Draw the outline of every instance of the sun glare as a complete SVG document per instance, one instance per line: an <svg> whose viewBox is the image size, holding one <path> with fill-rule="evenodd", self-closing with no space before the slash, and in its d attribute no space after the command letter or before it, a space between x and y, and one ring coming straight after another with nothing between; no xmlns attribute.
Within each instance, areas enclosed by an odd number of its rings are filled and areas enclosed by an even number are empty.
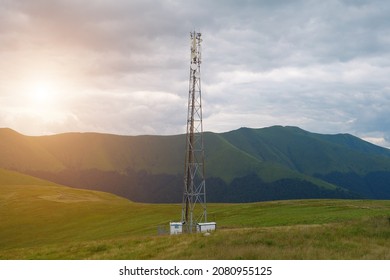
<svg viewBox="0 0 390 280"><path fill-rule="evenodd" d="M44 119L49 120L57 119L60 114L61 116L61 98L63 89L59 81L49 77L47 79L43 78L33 79L25 83L24 91L26 95L26 99L23 103L25 107L24 111L34 117L39 117Z"/></svg>
<svg viewBox="0 0 390 280"><path fill-rule="evenodd" d="M53 86L48 82L39 82L34 85L31 92L32 96L33 102L37 104L41 104L41 105L50 103L53 100L55 93Z"/></svg>

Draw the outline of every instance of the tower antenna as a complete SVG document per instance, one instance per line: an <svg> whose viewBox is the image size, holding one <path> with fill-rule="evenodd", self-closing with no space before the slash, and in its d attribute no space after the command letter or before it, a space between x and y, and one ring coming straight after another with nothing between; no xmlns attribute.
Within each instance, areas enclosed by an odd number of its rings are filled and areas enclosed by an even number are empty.
<svg viewBox="0 0 390 280"><path fill-rule="evenodd" d="M207 222L206 192L205 177L204 150L202 112L201 87L201 74L200 70L201 60L201 33L193 32L190 33L191 43L191 50L190 73L189 84L188 105L185 160L184 169L184 186L182 210L182 219L184 230L190 233L193 231L197 223L203 222Z"/></svg>
<svg viewBox="0 0 390 280"><path fill-rule="evenodd" d="M206 192L205 175L205 158L203 132L201 86L201 75L200 66L202 61L201 52L201 33L195 31L190 33L191 45L189 88L188 97L187 129L186 132L186 146L184 168L184 186L182 206L182 213L181 222L170 222L170 234L175 234L184 232L188 233L199 232L205 232L215 230L216 222L207 222Z"/></svg>

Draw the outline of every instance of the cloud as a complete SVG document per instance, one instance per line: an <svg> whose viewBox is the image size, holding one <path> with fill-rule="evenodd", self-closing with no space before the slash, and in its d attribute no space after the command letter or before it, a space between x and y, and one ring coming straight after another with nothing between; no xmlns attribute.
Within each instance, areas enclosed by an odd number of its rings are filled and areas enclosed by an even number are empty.
<svg viewBox="0 0 390 280"><path fill-rule="evenodd" d="M311 1L199 1L187 2L171 0L147 1L92 1L87 4L75 0L39 1L7 1L0 9L0 75L3 80L0 86L1 109L0 124L33 134L54 133L72 130L89 130L125 134L160 134L183 133L186 120L186 100L188 92L189 32L197 28L203 35L202 83L204 107L204 126L207 130L224 131L244 126L260 127L278 124L299 126L306 129L322 133L348 132L382 145L389 145L386 141L390 138L389 113L390 35L390 5L384 1L360 1L332 0L323 2ZM55 80L61 96L51 110L56 112L49 122L36 117L26 121L34 112L18 101L28 90L30 80L38 76L42 79Z"/></svg>

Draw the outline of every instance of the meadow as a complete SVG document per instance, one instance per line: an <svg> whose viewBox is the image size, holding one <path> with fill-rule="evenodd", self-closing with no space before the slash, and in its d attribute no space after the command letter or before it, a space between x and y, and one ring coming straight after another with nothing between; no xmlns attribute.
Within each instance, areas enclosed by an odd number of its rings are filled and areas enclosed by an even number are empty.
<svg viewBox="0 0 390 280"><path fill-rule="evenodd" d="M0 259L390 259L390 200L295 200L239 204L208 204L209 219L217 222L217 230L209 235L197 234L172 236L160 233L162 228L168 230L168 222L180 219L181 206L177 204L146 204L134 203L107 193L69 188L40 180L23 180L19 177L17 181L23 181L25 185L19 185L11 180L0 184Z"/></svg>

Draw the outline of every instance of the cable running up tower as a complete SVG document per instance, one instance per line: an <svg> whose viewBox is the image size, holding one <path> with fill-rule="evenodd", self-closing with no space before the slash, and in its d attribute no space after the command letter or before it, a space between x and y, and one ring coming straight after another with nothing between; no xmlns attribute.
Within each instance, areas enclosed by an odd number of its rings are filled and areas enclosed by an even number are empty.
<svg viewBox="0 0 390 280"><path fill-rule="evenodd" d="M200 67L201 61L201 33L191 32L191 54L190 71L187 120L186 145L186 149L184 169L184 188L182 208L182 222L184 231L190 233L196 230L197 223L207 223L206 195L205 176L204 153L202 114Z"/></svg>

